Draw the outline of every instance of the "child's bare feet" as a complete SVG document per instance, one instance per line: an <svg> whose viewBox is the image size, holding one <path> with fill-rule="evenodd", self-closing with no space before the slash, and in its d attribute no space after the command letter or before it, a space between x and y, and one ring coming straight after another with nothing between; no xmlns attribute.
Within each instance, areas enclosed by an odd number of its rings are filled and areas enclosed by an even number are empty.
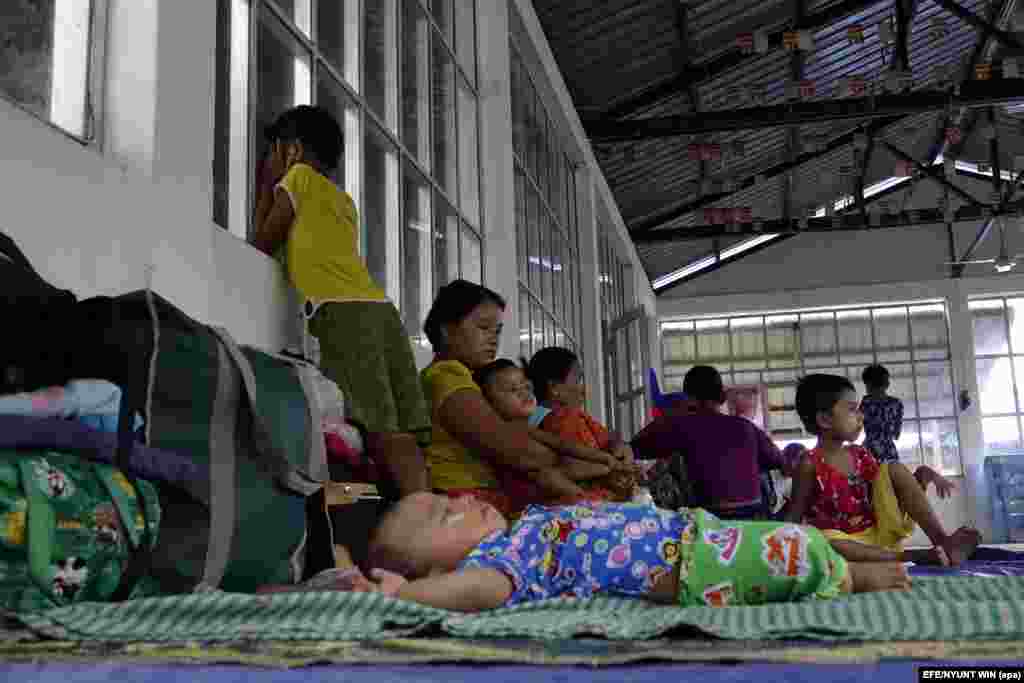
<svg viewBox="0 0 1024 683"><path fill-rule="evenodd" d="M870 592L896 590L906 590L910 588L911 580L904 565L898 562L848 562L848 569L851 575L853 586L853 592Z"/></svg>
<svg viewBox="0 0 1024 683"><path fill-rule="evenodd" d="M945 549L940 546L933 546L935 547L924 549L917 549L905 550L903 553L904 560L923 565L935 565L945 567L950 566L950 561Z"/></svg>
<svg viewBox="0 0 1024 683"><path fill-rule="evenodd" d="M952 534L947 536L946 540L941 544L948 556L950 565L957 566L968 559L980 543L982 539L980 532L975 529L967 527L961 527Z"/></svg>

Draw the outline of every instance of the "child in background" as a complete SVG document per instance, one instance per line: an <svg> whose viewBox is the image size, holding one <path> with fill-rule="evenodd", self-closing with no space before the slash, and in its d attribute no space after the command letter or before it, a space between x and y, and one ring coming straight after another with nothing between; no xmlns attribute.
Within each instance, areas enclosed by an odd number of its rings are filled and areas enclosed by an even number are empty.
<svg viewBox="0 0 1024 683"><path fill-rule="evenodd" d="M703 510L668 511L641 504L582 504L557 508L530 507L512 529L495 507L471 497L455 499L420 492L401 501L384 516L371 541L371 578L358 588L449 610L476 611L563 596L585 598L602 593L684 606L721 606L834 598L844 593L906 589L911 581L900 563L847 563L814 528L770 522L723 522Z"/></svg>
<svg viewBox="0 0 1024 683"><path fill-rule="evenodd" d="M508 359L499 359L474 372L474 380L497 413L508 422L520 424L530 430L531 437L548 446L561 456L556 466L527 473L506 468L498 469L503 488L517 504L519 510L527 504L569 498L576 498L587 495L572 482L581 482L607 476L611 469L621 469L625 466L610 455L590 446L562 439L555 435L536 428L531 422L540 422L536 416L550 411L540 411L530 383L523 369ZM624 496L620 495L620 500L629 500L630 491Z"/></svg>
<svg viewBox="0 0 1024 683"><path fill-rule="evenodd" d="M412 351L399 313L370 275L358 252L358 219L352 198L331 182L329 175L336 169L342 150L342 131L330 113L321 107L300 106L283 113L266 134L272 146L265 165L256 208L254 246L271 256L282 250L289 279L304 300L311 333L320 340L322 372L341 387L348 402L349 420L362 425L367 434L366 445L369 456L386 467L401 495L426 489L428 485L426 463L419 447L429 444L431 421Z"/></svg>
<svg viewBox="0 0 1024 683"><path fill-rule="evenodd" d="M864 447L871 452L879 463L890 463L899 461L898 450L895 443L900 437L904 411L902 402L898 398L887 395L890 379L889 372L884 366L876 364L865 368L861 376L868 393L862 399L860 408L863 414L865 436Z"/></svg>
<svg viewBox="0 0 1024 683"><path fill-rule="evenodd" d="M900 463L878 463L872 454L862 447L852 443L860 434L863 422L854 386L845 377L812 373L799 381L796 397L797 410L806 429L818 436L817 445L800 465L794 480L790 519L807 521L821 530L840 554L852 561L909 561L920 563L956 565L969 558L981 539L977 530L963 527L948 535L925 496L928 484L934 483L941 496L948 494L953 485L932 469L922 466L914 475ZM934 545L932 549L908 551L902 549L902 542L912 534L916 521Z"/></svg>
<svg viewBox="0 0 1024 683"><path fill-rule="evenodd" d="M630 445L622 441L620 435L611 433L604 426L585 411L586 391L583 372L577 354L563 347L547 347L535 353L527 365L526 372L541 406L547 413L539 422L540 429L561 439L610 453L624 466L619 467L599 483L618 500L629 500L637 493L639 477Z"/></svg>

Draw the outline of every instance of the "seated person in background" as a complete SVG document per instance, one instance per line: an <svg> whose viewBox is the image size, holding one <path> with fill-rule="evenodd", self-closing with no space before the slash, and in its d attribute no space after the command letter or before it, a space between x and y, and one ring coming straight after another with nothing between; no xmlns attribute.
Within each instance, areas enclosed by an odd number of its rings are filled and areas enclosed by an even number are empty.
<svg viewBox="0 0 1024 683"><path fill-rule="evenodd" d="M792 475L778 449L765 432L745 418L723 414L721 410L725 395L722 379L717 370L709 366L696 366L688 371L684 379L684 391L691 401L686 410L669 411L646 427L633 439L632 444L639 457L644 459L681 458L692 487L696 506L704 508L725 519L761 519L769 517L773 512L763 494L761 472L777 468L787 476Z"/></svg>
<svg viewBox="0 0 1024 683"><path fill-rule="evenodd" d="M595 487L604 489L608 498L623 501L632 499L637 488L638 474L634 465L632 448L617 435L610 433L607 428L585 411L586 387L578 357L572 350L562 347L547 347L535 353L526 367L526 374L541 405L535 418L542 432L552 435L564 441L611 453L619 464L610 475L594 483ZM596 494L596 489L590 489L587 493ZM592 499L599 496L587 495Z"/></svg>
<svg viewBox="0 0 1024 683"><path fill-rule="evenodd" d="M911 583L901 563L857 563L844 561L814 528L771 522L722 522L704 510L665 511L648 505L604 503L548 508L532 506L512 528L497 510L473 498L453 499L418 492L397 504L382 520L371 542L371 579L360 587L417 603L450 610L477 611L561 596L586 598L599 593L685 606L720 606L832 598L844 593L904 589ZM807 571L792 572L795 562Z"/></svg>
<svg viewBox="0 0 1024 683"><path fill-rule="evenodd" d="M513 500L517 508L536 503L576 496L576 483L606 475L616 462L612 456L590 447L560 439L556 436L529 426L530 419L538 407L531 385L524 371L511 360L499 359L475 371L473 378L497 414L510 424L519 424L529 429L531 437L547 445L562 457L553 467L524 472L514 469L502 467L495 468L504 490Z"/></svg>
<svg viewBox="0 0 1024 683"><path fill-rule="evenodd" d="M900 463L878 463L869 451L852 443L860 434L864 422L854 387L846 377L812 373L798 383L796 398L797 410L806 429L818 436L817 445L800 464L795 475L789 519L804 520L821 530L840 554L852 561L902 561L956 565L968 558L982 539L976 530L964 527L948 535L924 494L929 483L934 483L940 495L947 495L954 485L929 467L921 467L914 475ZM908 551L902 549L902 542L912 534L916 521L935 546L931 549Z"/></svg>
<svg viewBox="0 0 1024 683"><path fill-rule="evenodd" d="M517 469L525 474L555 467L560 457L552 449L532 437L526 424L504 420L490 405L473 379L473 373L495 360L503 324L505 301L500 295L485 287L465 280L455 280L440 289L424 323L424 331L435 352L434 360L421 374L424 391L431 405L433 430L431 443L426 452L430 468L431 487L453 497L471 495L491 503L507 516L515 513L511 499L501 488L496 469L501 467ZM583 495L582 489L571 482L573 496Z"/></svg>

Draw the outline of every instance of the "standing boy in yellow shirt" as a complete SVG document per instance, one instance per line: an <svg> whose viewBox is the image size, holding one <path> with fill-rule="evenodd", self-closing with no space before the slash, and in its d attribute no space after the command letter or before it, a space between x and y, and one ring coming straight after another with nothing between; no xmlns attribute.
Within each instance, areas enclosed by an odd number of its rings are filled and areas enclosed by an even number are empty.
<svg viewBox="0 0 1024 683"><path fill-rule="evenodd" d="M343 147L342 131L332 115L323 108L303 105L284 112L266 133L272 145L264 169L264 182L258 191L253 244L262 251L273 256L282 245L289 279L303 298L311 332L320 342L322 371L340 386L348 400L350 419L366 429L368 454L387 468L401 495L428 489L427 471L420 447L429 444L431 423L411 348L397 309L371 277L358 251L358 216L352 198L327 177L336 169Z"/></svg>

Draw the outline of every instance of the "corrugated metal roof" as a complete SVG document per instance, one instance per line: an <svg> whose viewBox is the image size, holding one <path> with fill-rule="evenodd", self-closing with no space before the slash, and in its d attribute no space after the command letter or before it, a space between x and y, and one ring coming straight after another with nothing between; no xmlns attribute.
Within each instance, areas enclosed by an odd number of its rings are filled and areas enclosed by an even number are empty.
<svg viewBox="0 0 1024 683"><path fill-rule="evenodd" d="M684 52L677 28L676 0L610 0L598 3L581 0L533 0L565 78L584 119L672 78L683 65ZM789 130L779 127L693 137L689 136L597 145L596 154L627 225L700 198L701 164L687 157L690 142L721 143L725 152L721 161L703 163L705 179L741 183L789 157ZM814 51L805 59L804 78L815 82L817 99L832 99L840 79L857 75L878 83L891 68L894 50L879 43L878 23L895 14L894 0L881 0L814 32ZM776 31L792 24L792 3L785 0L689 0L687 19L689 51L695 65L709 64L732 49L736 34L760 29ZM937 67L960 69L977 44L979 33L930 0L918 0L908 47L913 89L930 89L936 85ZM751 85L765 89L766 103L784 102L791 79L790 54L774 46L768 54L747 57L734 66L695 84L701 111L737 108L737 91ZM853 151L847 146L795 168L793 208L817 207L850 191L852 179L840 175L839 167L851 163ZM945 118L936 112L907 117L880 135L918 160L926 161ZM658 276L712 250L710 240L638 246L649 275ZM781 178L769 178L709 206L751 206L757 216L778 217L782 208ZM1020 118L1001 112L998 123L1004 167L1010 167L1024 138ZM692 105L685 89L623 116L630 118L691 113ZM813 141L827 142L858 127L857 120L803 126L797 133L805 145ZM876 143L866 175L867 185L894 175L897 157ZM965 142L959 158L987 161L988 143L976 134ZM702 209L658 225L666 230L705 222ZM809 16L838 5L844 0L809 0L805 11ZM864 43L852 44L847 40L847 27L860 23L865 29ZM957 0L964 8L985 15L987 0ZM934 18L941 18L948 35L942 41L931 36ZM743 141L743 156L729 154L733 141Z"/></svg>

